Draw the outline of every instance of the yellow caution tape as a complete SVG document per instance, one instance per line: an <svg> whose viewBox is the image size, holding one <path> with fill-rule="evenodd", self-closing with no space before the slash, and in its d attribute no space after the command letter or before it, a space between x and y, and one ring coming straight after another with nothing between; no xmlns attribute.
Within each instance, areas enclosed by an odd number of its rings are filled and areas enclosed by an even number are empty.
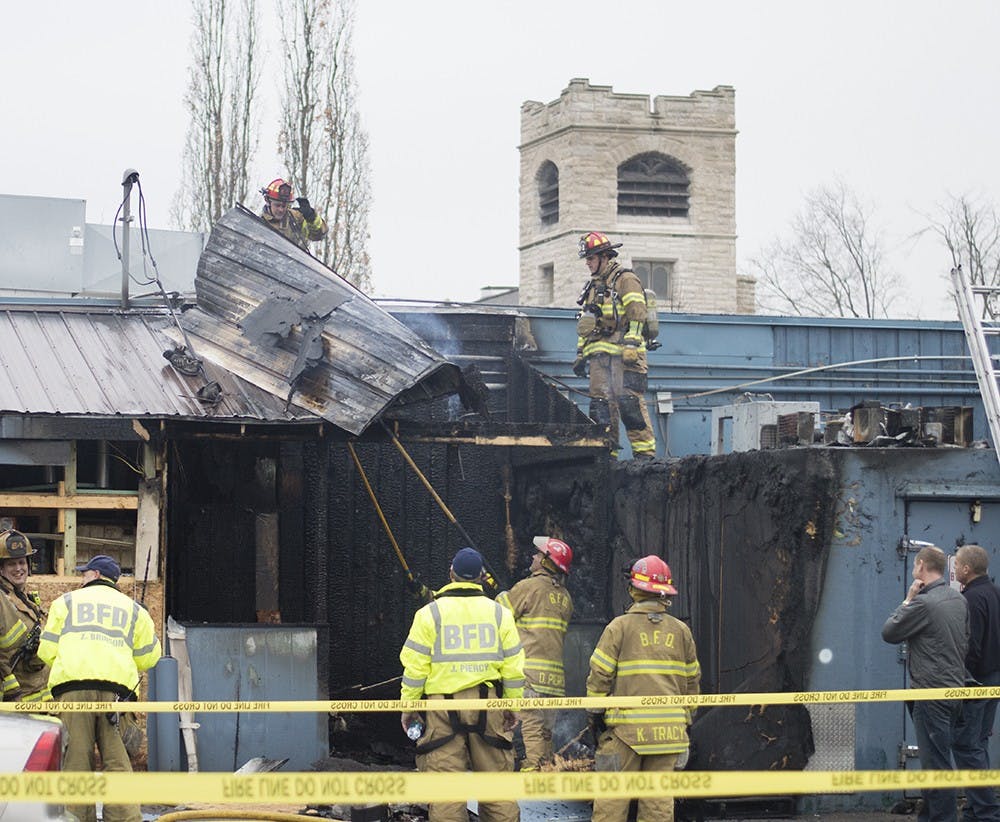
<svg viewBox="0 0 1000 822"><path fill-rule="evenodd" d="M1000 782L1000 770L972 771L892 771L816 772L784 771L730 772L559 772L501 773L321 772L241 775L226 773L35 773L0 774L0 802L37 802L79 804L98 802L125 804L248 803L356 804L478 800L628 798L670 796L679 798L844 793L871 791L994 785Z"/></svg>
<svg viewBox="0 0 1000 822"><path fill-rule="evenodd" d="M577 697L518 699L390 700L225 701L151 702L0 702L0 711L24 713L51 712L110 712L123 710L152 713L211 712L319 712L352 713L448 710L504 709L515 711L526 709L589 709L662 706L730 706L796 704L816 704L1000 698L1000 687L829 691L599 697Z"/></svg>

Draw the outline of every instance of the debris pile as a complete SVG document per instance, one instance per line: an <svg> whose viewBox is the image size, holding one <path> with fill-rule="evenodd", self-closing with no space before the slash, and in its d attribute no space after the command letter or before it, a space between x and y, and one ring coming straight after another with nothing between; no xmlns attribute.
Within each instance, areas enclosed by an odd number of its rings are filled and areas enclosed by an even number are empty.
<svg viewBox="0 0 1000 822"><path fill-rule="evenodd" d="M897 406L884 406L878 401L867 400L846 410L818 415L805 411L779 415L776 424L760 426L760 449L806 446L818 443L828 446L910 447L973 446L973 408L960 406L927 407Z"/></svg>

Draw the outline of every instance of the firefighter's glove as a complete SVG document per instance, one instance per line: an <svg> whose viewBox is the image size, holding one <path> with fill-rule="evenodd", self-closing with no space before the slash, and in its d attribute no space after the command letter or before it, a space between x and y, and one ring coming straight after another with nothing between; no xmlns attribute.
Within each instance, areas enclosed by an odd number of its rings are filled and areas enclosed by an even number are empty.
<svg viewBox="0 0 1000 822"><path fill-rule="evenodd" d="M623 348L623 352L622 356L624 366L633 365L637 363L639 358L639 350L636 345L626 343Z"/></svg>
<svg viewBox="0 0 1000 822"><path fill-rule="evenodd" d="M430 588L423 583L419 576L414 576L411 578L407 578L406 583L407 587L415 600L426 603L433 599L433 594Z"/></svg>
<svg viewBox="0 0 1000 822"><path fill-rule="evenodd" d="M502 727L505 732L512 732L518 725L520 721L519 717L511 711L505 709L502 713Z"/></svg>
<svg viewBox="0 0 1000 822"><path fill-rule="evenodd" d="M582 355L582 353L579 353L573 363L572 368L574 374L578 377L583 378L587 378L588 374L588 363L587 358Z"/></svg>
<svg viewBox="0 0 1000 822"><path fill-rule="evenodd" d="M604 712L599 713L588 713L587 718L588 726L593 737L595 746L596 747L599 741L600 737L607 729Z"/></svg>
<svg viewBox="0 0 1000 822"><path fill-rule="evenodd" d="M316 215L316 211L310 204L308 199L304 197L299 197L297 200L299 210L307 222L311 223L315 221Z"/></svg>

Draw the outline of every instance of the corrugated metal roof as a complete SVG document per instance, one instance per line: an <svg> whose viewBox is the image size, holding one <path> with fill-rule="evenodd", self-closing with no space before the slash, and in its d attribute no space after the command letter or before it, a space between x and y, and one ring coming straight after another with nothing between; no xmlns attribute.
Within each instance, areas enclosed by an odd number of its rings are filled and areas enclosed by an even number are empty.
<svg viewBox="0 0 1000 822"><path fill-rule="evenodd" d="M370 299L245 209L235 208L217 223L199 263L196 287L199 303L181 314L182 333L165 307L122 310L94 303L0 304L0 414L217 419L276 422L324 419L351 433L360 434L391 404L403 405L453 393L464 387L462 371ZM187 377L164 357L164 351L184 344L203 364L203 373ZM211 382L219 383L218 403L200 401L197 392ZM242 325L255 310L256 332L245 334Z"/></svg>
<svg viewBox="0 0 1000 822"><path fill-rule="evenodd" d="M286 410L285 401L206 361L205 379L219 383L223 392L217 405L202 403L194 396L206 380L201 377L186 377L173 368L162 355L173 344L163 331L173 323L166 309L135 309L124 312L78 302L71 306L4 305L0 312L0 413L207 419L237 419L266 422L316 419L311 413L293 407Z"/></svg>
<svg viewBox="0 0 1000 822"><path fill-rule="evenodd" d="M199 357L220 366L277 397L290 397L293 405L316 414L351 433L360 434L386 407L456 392L462 383L461 370L354 287L240 206L229 211L216 223L199 263L196 287L198 306L184 313L181 321ZM266 344L245 335L240 324L263 304L308 306L311 293L334 309L323 309L320 359L296 380L302 325Z"/></svg>

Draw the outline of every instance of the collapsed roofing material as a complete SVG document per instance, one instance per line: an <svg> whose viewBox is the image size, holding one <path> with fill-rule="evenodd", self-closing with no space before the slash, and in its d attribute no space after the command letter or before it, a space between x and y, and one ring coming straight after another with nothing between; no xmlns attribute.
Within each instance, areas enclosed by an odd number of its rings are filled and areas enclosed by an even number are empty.
<svg viewBox="0 0 1000 822"><path fill-rule="evenodd" d="M199 305L185 312L180 320L200 358L216 363L247 381L354 434L360 434L391 404L403 405L458 392L464 386L461 371L349 283L269 227L245 208L235 207L217 222L199 262L195 286Z"/></svg>

